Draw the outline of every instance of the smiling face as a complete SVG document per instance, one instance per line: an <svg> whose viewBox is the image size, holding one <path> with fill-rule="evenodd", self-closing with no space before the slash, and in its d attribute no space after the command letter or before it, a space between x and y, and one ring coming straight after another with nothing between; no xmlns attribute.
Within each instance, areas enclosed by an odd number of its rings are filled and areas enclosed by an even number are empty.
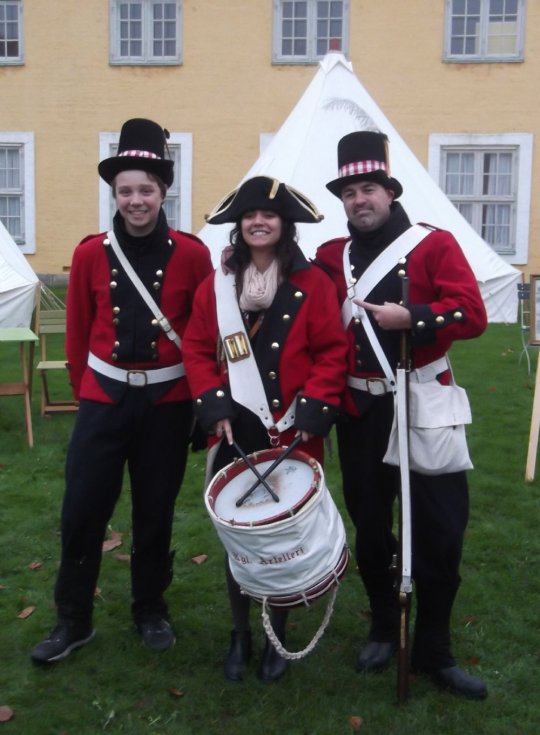
<svg viewBox="0 0 540 735"><path fill-rule="evenodd" d="M244 213L241 219L241 233L244 241L252 251L271 253L275 251L276 247L279 242L282 235L282 220L280 216L274 212L267 210L255 210Z"/></svg>
<svg viewBox="0 0 540 735"><path fill-rule="evenodd" d="M395 194L374 181L362 180L349 184L342 189L341 196L347 218L355 228L361 232L368 232L376 230L384 224L390 215L390 207Z"/></svg>
<svg viewBox="0 0 540 735"><path fill-rule="evenodd" d="M139 237L149 234L155 227L164 197L156 178L143 171L135 170L127 170L119 173L114 180L113 189L115 199L118 210L124 221L127 232L132 236Z"/></svg>

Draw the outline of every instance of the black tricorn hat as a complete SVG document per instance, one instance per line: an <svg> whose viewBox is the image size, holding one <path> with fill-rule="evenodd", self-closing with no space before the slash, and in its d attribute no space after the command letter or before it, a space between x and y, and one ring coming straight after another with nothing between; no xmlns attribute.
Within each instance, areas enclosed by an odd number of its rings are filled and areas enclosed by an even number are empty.
<svg viewBox="0 0 540 735"><path fill-rule="evenodd" d="M99 175L110 185L116 175L122 171L129 170L141 170L158 175L168 188L174 180L173 161L165 158L166 137L170 134L152 120L141 118L133 118L123 124L120 134L117 155L101 161L98 166Z"/></svg>
<svg viewBox="0 0 540 735"><path fill-rule="evenodd" d="M239 221L244 213L255 210L263 210L272 211L278 214L284 219L292 222L319 223L324 217L310 200L294 188L268 176L258 176L247 180L239 187L228 194L219 202L211 213L204 217L209 224L235 223Z"/></svg>
<svg viewBox="0 0 540 735"><path fill-rule="evenodd" d="M356 181L367 180L375 181L384 187L393 191L395 200L402 194L403 190L400 182L390 176L390 171L387 136L383 133L370 131L356 131L345 136L338 142L338 177L325 185L335 196L340 197L342 189L347 185Z"/></svg>

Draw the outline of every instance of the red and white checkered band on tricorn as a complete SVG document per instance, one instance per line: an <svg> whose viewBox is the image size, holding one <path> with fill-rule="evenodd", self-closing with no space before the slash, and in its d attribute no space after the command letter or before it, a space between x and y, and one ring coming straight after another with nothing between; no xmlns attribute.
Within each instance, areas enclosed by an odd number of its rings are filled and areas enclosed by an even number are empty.
<svg viewBox="0 0 540 735"><path fill-rule="evenodd" d="M385 162L381 161L368 160L366 161L350 162L340 167L338 174L339 178L360 174L364 174L380 170L387 172L387 166Z"/></svg>
<svg viewBox="0 0 540 735"><path fill-rule="evenodd" d="M149 151L137 150L125 150L118 154L118 157L135 157L144 158L157 159L161 160L160 156L159 156L154 153Z"/></svg>

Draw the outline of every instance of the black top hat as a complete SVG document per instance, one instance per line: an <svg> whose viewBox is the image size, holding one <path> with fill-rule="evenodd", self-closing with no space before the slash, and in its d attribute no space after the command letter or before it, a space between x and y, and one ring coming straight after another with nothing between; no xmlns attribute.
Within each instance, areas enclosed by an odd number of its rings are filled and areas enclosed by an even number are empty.
<svg viewBox="0 0 540 735"><path fill-rule="evenodd" d="M238 188L226 195L210 214L205 216L206 221L210 224L234 223L239 221L246 212L256 210L266 210L275 212L283 218L292 222L317 223L324 218L311 201L297 190L273 178L265 176L258 176L247 180Z"/></svg>
<svg viewBox="0 0 540 735"><path fill-rule="evenodd" d="M101 161L98 166L99 175L110 185L116 175L122 171L129 170L141 170L158 175L168 188L174 180L173 161L164 157L166 142L168 133L156 123L150 120L141 118L135 118L127 121L123 124L120 135L117 155Z"/></svg>
<svg viewBox="0 0 540 735"><path fill-rule="evenodd" d="M396 199L403 193L402 185L395 179L390 176L390 171L388 149L388 137L381 132L357 131L344 136L338 143L338 178L327 183L326 187L335 195L340 198L343 187L355 181L370 180L380 184L384 187L393 191Z"/></svg>

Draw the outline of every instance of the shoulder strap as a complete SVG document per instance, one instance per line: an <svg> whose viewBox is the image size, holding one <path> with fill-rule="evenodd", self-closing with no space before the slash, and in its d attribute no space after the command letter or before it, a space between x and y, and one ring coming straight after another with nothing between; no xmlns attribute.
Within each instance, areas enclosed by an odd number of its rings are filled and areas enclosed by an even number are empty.
<svg viewBox="0 0 540 735"><path fill-rule="evenodd" d="M353 298L365 299L373 289L399 260L409 254L432 230L420 224L416 224L409 228L383 250L380 254L368 267L355 284L351 271L349 253L350 240L345 243L343 254L343 270L346 282L348 298L344 302L342 306L342 317L345 328L347 328L350 320L358 309L352 302Z"/></svg>
<svg viewBox="0 0 540 735"><path fill-rule="evenodd" d="M131 265L123 252L113 231L106 233L111 246L122 267L132 282L136 289L158 321L160 327L165 333L168 338L175 343L179 350L181 348L181 340L178 334L174 330L168 320L161 311L156 303Z"/></svg>
<svg viewBox="0 0 540 735"><path fill-rule="evenodd" d="M235 278L233 273L224 274L222 267L218 267L215 272L214 281L218 326L227 360L229 383L233 400L253 412L261 421L267 429L276 428L280 433L293 426L295 417L296 399L275 426L260 374L243 321L235 291Z"/></svg>
<svg viewBox="0 0 540 735"><path fill-rule="evenodd" d="M399 260L411 252L432 230L420 224L416 224L410 227L388 246L381 253L368 267L358 281L354 282L350 265L349 250L350 240L345 244L343 255L343 267L347 288L347 297L342 306L342 318L345 329L347 329L351 319L355 316L360 319L376 356L387 379L393 382L394 378L393 372L365 310L352 302L353 297L364 300L373 289Z"/></svg>

